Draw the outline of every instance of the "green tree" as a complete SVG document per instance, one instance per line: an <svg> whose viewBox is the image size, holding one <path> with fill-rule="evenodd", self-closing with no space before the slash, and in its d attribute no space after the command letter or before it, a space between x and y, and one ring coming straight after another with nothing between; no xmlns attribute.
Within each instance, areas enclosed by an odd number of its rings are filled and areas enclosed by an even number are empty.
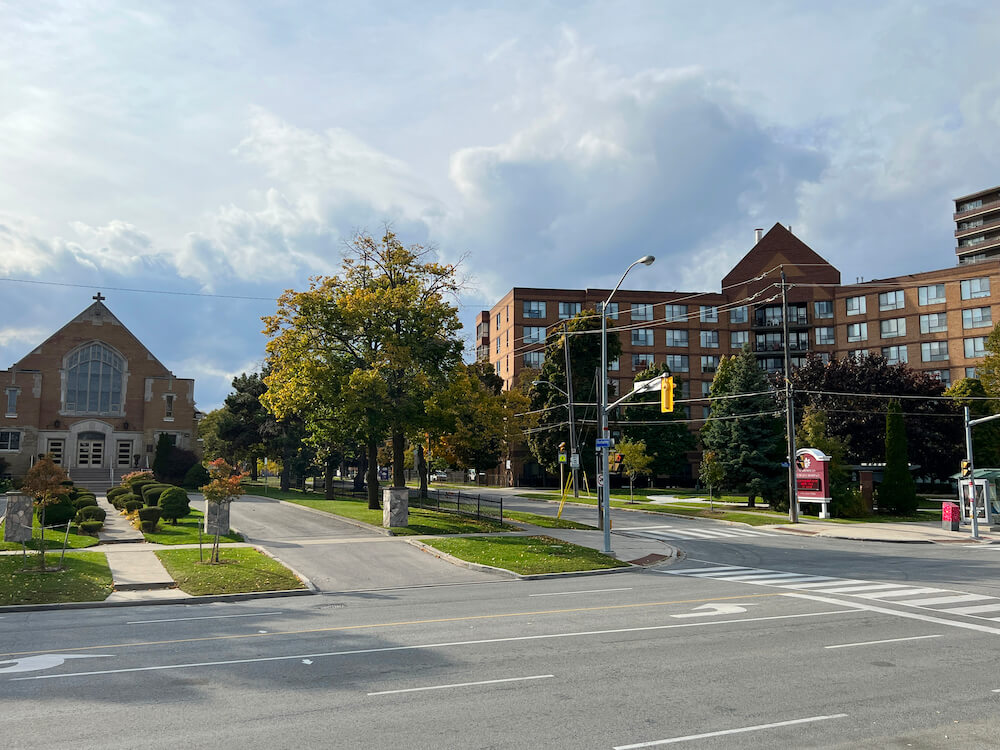
<svg viewBox="0 0 1000 750"><path fill-rule="evenodd" d="M1000 398L1000 322L998 322L989 335L985 343L986 354L981 364L977 366L977 373L987 395Z"/></svg>
<svg viewBox="0 0 1000 750"><path fill-rule="evenodd" d="M709 489L710 501L710 508L714 511L714 491L721 483L724 477L723 468L715 452L711 450L707 450L703 452L699 468L699 477L701 482Z"/></svg>
<svg viewBox="0 0 1000 750"><path fill-rule="evenodd" d="M622 456L622 470L629 478L630 502L633 502L634 481L638 475L648 475L652 473L651 467L654 461L653 457L648 455L645 443L641 440L635 441L624 439L617 442L616 449Z"/></svg>
<svg viewBox="0 0 1000 750"><path fill-rule="evenodd" d="M153 465L153 472L157 479L164 482L166 478L168 464L173 447L170 437L167 433L161 433L156 444Z"/></svg>
<svg viewBox="0 0 1000 750"><path fill-rule="evenodd" d="M748 496L748 505L753 507L759 495L774 508L782 508L787 501L785 470L781 465L785 454L784 420L778 415L774 396L768 393L770 385L753 352L746 346L741 353L721 360L710 390L712 416L700 432L704 450L713 451L722 469L720 488L745 492Z"/></svg>
<svg viewBox="0 0 1000 750"><path fill-rule="evenodd" d="M902 410L898 401L891 401L886 412L885 441L885 468L882 481L878 489L879 512L908 516L916 513L917 503L915 484L909 469L906 430Z"/></svg>
<svg viewBox="0 0 1000 750"><path fill-rule="evenodd" d="M686 454L696 449L696 438L682 420L685 413L679 409L666 413L660 411L659 393L637 397L636 401L620 408L621 417L617 424L628 439L643 442L652 460L650 471L655 476L689 476L689 465ZM665 363L653 365L635 376L636 381L648 380L663 375L671 375ZM675 377L674 384L675 398L679 397L680 382ZM644 401L649 405L636 405Z"/></svg>
<svg viewBox="0 0 1000 750"><path fill-rule="evenodd" d="M952 397L960 407L968 406L973 419L992 415L1000 411L1000 402L979 400L989 395L979 379L971 378L957 380L944 394ZM982 467L1000 467L1000 420L975 426L972 430L974 457L976 465Z"/></svg>
<svg viewBox="0 0 1000 750"><path fill-rule="evenodd" d="M313 441L330 445L364 444L366 448L369 507L378 508L377 452L384 437L393 438L393 485L405 486L404 459L406 436L426 425L426 402L454 370L461 356L457 310L445 297L457 291L456 267L428 261L429 250L418 245L405 247L388 228L380 240L361 233L350 243L339 275L313 278L307 292L288 291L281 297L276 314L265 318L271 372L265 379L269 388L262 401L279 419L300 415Z"/></svg>
<svg viewBox="0 0 1000 750"><path fill-rule="evenodd" d="M217 458L225 458L230 462L235 460L234 452L232 444L220 435L220 428L226 421L234 419L227 406L223 406L207 413L200 421L198 425L198 436L202 443L203 458L207 460L213 460Z"/></svg>
<svg viewBox="0 0 1000 750"><path fill-rule="evenodd" d="M41 531L39 569L45 572L45 512L47 507L62 503L72 490L65 470L55 464L50 455L46 455L37 461L27 472L21 489L33 498L33 503L38 512Z"/></svg>
<svg viewBox="0 0 1000 750"><path fill-rule="evenodd" d="M219 439L228 444L234 458L246 463L250 467L250 481L257 481L257 460L266 456L270 447L265 432L274 433L273 425L267 423L275 421L264 407L261 400L267 390L262 374L254 372L249 374L243 373L233 379L232 384L233 392L226 397L224 411L219 418L217 432Z"/></svg>
<svg viewBox="0 0 1000 750"><path fill-rule="evenodd" d="M845 440L829 435L827 429L827 416L825 412L812 406L807 406L804 410L800 426L797 433L797 444L799 448L814 448L831 457L828 470L830 483L831 515L838 517L858 517L864 515L864 510L859 493L851 487L849 472L845 462L848 446Z"/></svg>

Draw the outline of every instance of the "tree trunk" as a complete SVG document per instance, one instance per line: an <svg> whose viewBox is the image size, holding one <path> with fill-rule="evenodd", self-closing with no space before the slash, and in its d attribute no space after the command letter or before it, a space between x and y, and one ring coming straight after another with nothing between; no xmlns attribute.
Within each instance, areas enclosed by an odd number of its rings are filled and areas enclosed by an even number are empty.
<svg viewBox="0 0 1000 750"><path fill-rule="evenodd" d="M280 476L280 489L287 492L290 488L291 468L292 460L294 452L290 443L286 436L284 441L285 445L282 451L282 470Z"/></svg>
<svg viewBox="0 0 1000 750"><path fill-rule="evenodd" d="M754 494L750 494L752 495L749 495L747 504L749 508L757 507L755 505L756 499L756 495Z"/></svg>
<svg viewBox="0 0 1000 750"><path fill-rule="evenodd" d="M41 508L40 525L41 536L40 545L40 570L45 571L45 505L43 504Z"/></svg>
<svg viewBox="0 0 1000 750"><path fill-rule="evenodd" d="M255 483L258 479L257 458L250 458L248 462L250 470L250 480Z"/></svg>
<svg viewBox="0 0 1000 750"><path fill-rule="evenodd" d="M367 487L368 503L368 509L380 510L379 494L378 469L377 465L378 443L377 439L370 439L368 445Z"/></svg>
<svg viewBox="0 0 1000 750"><path fill-rule="evenodd" d="M406 485L404 463L405 459L405 436L403 432L394 430L392 434L392 486L395 488L405 488Z"/></svg>
<svg viewBox="0 0 1000 750"><path fill-rule="evenodd" d="M335 457L332 455L326 459L324 466L324 499L331 500L335 499L334 484L334 473Z"/></svg>
<svg viewBox="0 0 1000 750"><path fill-rule="evenodd" d="M418 473L420 485L420 498L426 498L428 494L428 474L423 445L418 442L416 456L416 468Z"/></svg>
<svg viewBox="0 0 1000 750"><path fill-rule="evenodd" d="M353 482L353 489L356 493L365 490L365 478L368 466L366 448L362 448L358 453L357 462L357 470Z"/></svg>

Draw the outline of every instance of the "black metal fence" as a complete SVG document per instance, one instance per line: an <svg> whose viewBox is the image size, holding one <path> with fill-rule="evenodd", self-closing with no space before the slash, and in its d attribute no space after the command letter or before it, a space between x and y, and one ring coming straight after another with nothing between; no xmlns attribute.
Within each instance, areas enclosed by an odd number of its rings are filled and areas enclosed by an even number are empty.
<svg viewBox="0 0 1000 750"><path fill-rule="evenodd" d="M452 490L428 490L426 499L421 497L419 490L411 489L409 493L409 505L419 507L464 515L481 519L493 520L502 523L503 517L503 508L502 497L492 497Z"/></svg>

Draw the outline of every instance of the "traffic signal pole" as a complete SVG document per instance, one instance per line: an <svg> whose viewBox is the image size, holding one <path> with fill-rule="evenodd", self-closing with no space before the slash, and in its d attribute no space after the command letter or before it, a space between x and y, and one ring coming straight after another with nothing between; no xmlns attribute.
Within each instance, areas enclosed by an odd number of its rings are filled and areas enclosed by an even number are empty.
<svg viewBox="0 0 1000 750"><path fill-rule="evenodd" d="M781 272L782 316L783 328L785 397L786 403L786 419L788 466L789 519L791 523L798 523L799 517L796 488L795 463L796 444L795 446L794 397L790 377L790 349L786 275L782 265Z"/></svg>
<svg viewBox="0 0 1000 750"><path fill-rule="evenodd" d="M968 406L964 406L964 413L965 433L969 479L970 505L972 531L971 535L973 539L979 539L978 528L978 503L976 497L972 440L972 420L970 420L970 410Z"/></svg>

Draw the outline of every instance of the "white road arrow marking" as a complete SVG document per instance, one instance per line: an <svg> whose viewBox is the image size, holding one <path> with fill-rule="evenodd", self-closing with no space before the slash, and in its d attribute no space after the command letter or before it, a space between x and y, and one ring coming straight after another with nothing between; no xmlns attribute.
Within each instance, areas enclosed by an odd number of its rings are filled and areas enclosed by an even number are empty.
<svg viewBox="0 0 1000 750"><path fill-rule="evenodd" d="M310 665L314 662L313 661L309 659L303 659L301 660L303 664Z"/></svg>
<svg viewBox="0 0 1000 750"><path fill-rule="evenodd" d="M747 611L746 607L755 605L757 603L747 602L742 605L730 604L706 604L695 608L693 612L684 614L676 614L670 616L676 618L686 618L725 615L743 613Z"/></svg>
<svg viewBox="0 0 1000 750"><path fill-rule="evenodd" d="M77 655L69 654L44 654L0 662L0 673L11 673L35 671L40 671L62 665L66 659L100 658L108 657L112 655L82 654Z"/></svg>

